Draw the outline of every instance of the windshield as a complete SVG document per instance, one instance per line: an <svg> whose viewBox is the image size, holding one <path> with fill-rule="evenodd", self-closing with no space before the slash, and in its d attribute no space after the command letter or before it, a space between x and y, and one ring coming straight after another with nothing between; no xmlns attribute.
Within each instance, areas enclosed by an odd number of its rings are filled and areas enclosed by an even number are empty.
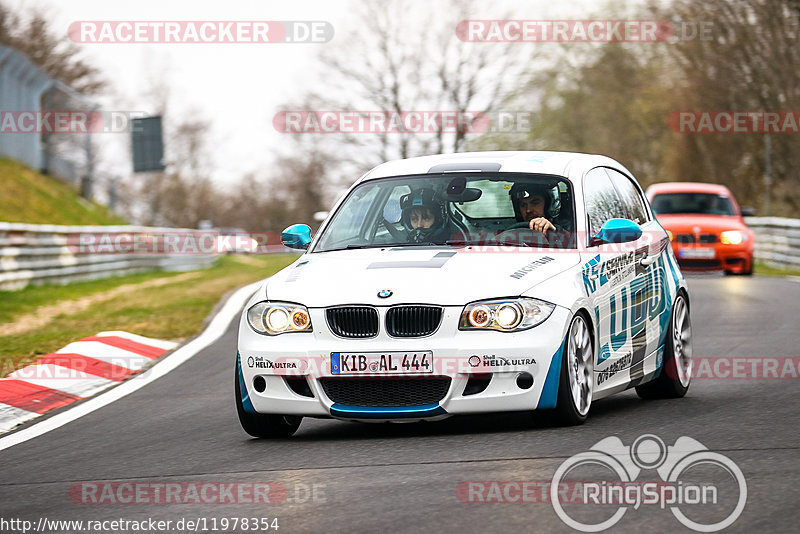
<svg viewBox="0 0 800 534"><path fill-rule="evenodd" d="M575 221L571 186L565 178L551 175L483 172L478 174L453 173L395 177L365 182L351 191L319 238L312 252L373 247L435 245L455 246L496 244L506 246L552 248L575 248ZM530 219L544 216L550 223L545 234L528 229Z"/></svg>
<svg viewBox="0 0 800 534"><path fill-rule="evenodd" d="M710 193L666 193L655 195L651 204L654 213L659 214L702 214L732 216L737 215L729 196Z"/></svg>

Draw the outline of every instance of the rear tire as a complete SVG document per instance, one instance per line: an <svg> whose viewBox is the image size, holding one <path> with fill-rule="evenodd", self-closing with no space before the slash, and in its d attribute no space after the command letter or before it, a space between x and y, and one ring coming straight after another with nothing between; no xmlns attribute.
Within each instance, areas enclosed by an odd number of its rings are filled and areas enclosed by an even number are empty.
<svg viewBox="0 0 800 534"><path fill-rule="evenodd" d="M594 359L593 342L587 320L580 313L573 317L567 334L562 361L557 401L554 415L556 423L566 426L570 426L583 424L587 418L591 405L594 381Z"/></svg>
<svg viewBox="0 0 800 534"><path fill-rule="evenodd" d="M245 432L253 437L262 438L287 438L293 435L298 428L302 420L302 416L294 416L252 413L245 411L243 405L241 395L238 362L235 371L235 395L237 411L240 423Z"/></svg>
<svg viewBox="0 0 800 534"><path fill-rule="evenodd" d="M635 388L639 398L647 399L679 398L684 396L688 390L691 379L691 358L692 354L691 339L691 326L688 302L684 294L679 292L673 305L668 329L663 366L660 375L654 380Z"/></svg>

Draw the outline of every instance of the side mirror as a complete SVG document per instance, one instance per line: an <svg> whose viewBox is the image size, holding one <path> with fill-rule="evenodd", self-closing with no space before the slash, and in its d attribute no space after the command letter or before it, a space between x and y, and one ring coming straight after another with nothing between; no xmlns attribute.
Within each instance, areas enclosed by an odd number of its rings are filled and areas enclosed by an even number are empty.
<svg viewBox="0 0 800 534"><path fill-rule="evenodd" d="M600 232L592 238L592 244L609 243L624 243L637 240L641 237L642 231L638 224L628 219L614 218L608 220L601 228Z"/></svg>
<svg viewBox="0 0 800 534"><path fill-rule="evenodd" d="M742 217L751 217L756 215L756 211L755 208L751 207L741 207L740 209Z"/></svg>
<svg viewBox="0 0 800 534"><path fill-rule="evenodd" d="M295 249L307 249L312 240L311 229L307 224L295 224L285 229L281 234L281 241L284 246Z"/></svg>

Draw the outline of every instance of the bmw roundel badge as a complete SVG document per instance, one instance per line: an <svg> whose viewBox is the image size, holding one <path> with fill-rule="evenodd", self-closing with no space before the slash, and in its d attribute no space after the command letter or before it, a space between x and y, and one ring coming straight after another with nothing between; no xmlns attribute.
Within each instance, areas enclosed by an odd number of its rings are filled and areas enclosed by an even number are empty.
<svg viewBox="0 0 800 534"><path fill-rule="evenodd" d="M388 298L388 297L392 296L393 292L391 290L385 289L380 291L379 291L377 295L380 298Z"/></svg>

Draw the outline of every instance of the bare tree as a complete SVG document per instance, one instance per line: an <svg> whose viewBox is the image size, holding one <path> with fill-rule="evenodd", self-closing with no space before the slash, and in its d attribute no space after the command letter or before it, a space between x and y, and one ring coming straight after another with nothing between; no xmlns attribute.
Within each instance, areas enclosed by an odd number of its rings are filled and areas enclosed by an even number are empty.
<svg viewBox="0 0 800 534"><path fill-rule="evenodd" d="M75 44L68 41L63 34L53 31L47 22L45 15L40 10L30 10L24 18L12 12L0 3L0 43L13 47L27 56L52 77L63 82L79 93L86 94L95 94L107 84L102 78L99 70L80 58L80 50Z"/></svg>
<svg viewBox="0 0 800 534"><path fill-rule="evenodd" d="M519 50L503 43L468 43L460 41L456 34L457 23L469 17L471 3L448 0L446 4L426 5L400 0L383 2L367 2L362 5L352 30L339 39L340 45L328 47L320 59L327 92L308 94L303 103L314 103L314 109L359 110L397 116L412 111L438 111L462 114L468 112L491 113L497 110L516 86L525 63L519 60ZM327 140L342 158L359 162L364 167L383 161L426 154L463 151L466 144L470 125L463 123L450 127L440 122L432 131L371 132L367 135L342 133Z"/></svg>
<svg viewBox="0 0 800 534"><path fill-rule="evenodd" d="M800 105L800 49L797 45L800 34L800 4L795 0L711 0L699 3L688 0L675 0L667 12L673 17L687 21L702 21L712 24L711 38L680 41L669 49L678 66L681 83L675 94L675 109L752 111L759 110L797 110ZM683 135L678 141L680 147L672 165L674 175L729 184L738 196L752 200L765 198L765 186L762 180L765 167L765 149L764 134ZM772 135L773 206L776 213L795 216L800 206L800 156L795 135Z"/></svg>

